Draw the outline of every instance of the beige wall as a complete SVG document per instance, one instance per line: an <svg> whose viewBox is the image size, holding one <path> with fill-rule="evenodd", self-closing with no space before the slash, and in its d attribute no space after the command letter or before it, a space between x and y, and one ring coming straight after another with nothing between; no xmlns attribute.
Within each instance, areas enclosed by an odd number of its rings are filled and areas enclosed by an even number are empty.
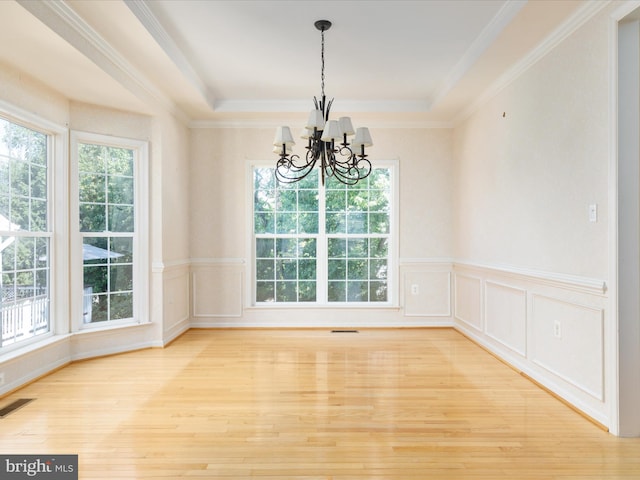
<svg viewBox="0 0 640 480"><path fill-rule="evenodd" d="M455 129L455 253L458 258L495 265L506 265L559 273L598 278L607 278L608 184L608 58L607 15L598 15L548 54ZM588 204L598 204L598 223L588 222Z"/></svg>
<svg viewBox="0 0 640 480"><path fill-rule="evenodd" d="M454 235L456 264L453 271L455 327L604 425L613 428L612 413L616 407L616 319L610 302L609 253L608 237L613 219L608 218L610 148L609 13L602 12L572 33L454 129ZM588 205L597 204L598 222L589 222Z"/></svg>
<svg viewBox="0 0 640 480"><path fill-rule="evenodd" d="M221 259L246 258L246 240L251 221L247 217L251 197L247 180L250 161L269 160L275 165L276 157L271 151L274 129L209 128L192 130L191 143L191 156L192 160L190 198L191 207L190 237L192 258ZM372 129L375 145L370 149L369 158L375 164L376 159L397 160L399 166L400 238L399 257L416 259L449 258L452 254L452 214L451 209L452 173L452 156L451 133L450 129Z"/></svg>

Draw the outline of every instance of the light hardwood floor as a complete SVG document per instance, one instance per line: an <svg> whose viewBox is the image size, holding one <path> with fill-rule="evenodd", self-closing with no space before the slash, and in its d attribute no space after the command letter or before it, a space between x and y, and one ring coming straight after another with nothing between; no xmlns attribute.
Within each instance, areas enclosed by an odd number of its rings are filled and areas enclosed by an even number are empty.
<svg viewBox="0 0 640 480"><path fill-rule="evenodd" d="M611 436L452 329L374 330L334 334L327 330L191 330L165 349L152 349L75 363L1 399L0 408L19 397L36 399L0 421L0 452L4 454L79 454L80 479L198 478L327 479L630 479L640 479L640 439L622 439Z"/></svg>

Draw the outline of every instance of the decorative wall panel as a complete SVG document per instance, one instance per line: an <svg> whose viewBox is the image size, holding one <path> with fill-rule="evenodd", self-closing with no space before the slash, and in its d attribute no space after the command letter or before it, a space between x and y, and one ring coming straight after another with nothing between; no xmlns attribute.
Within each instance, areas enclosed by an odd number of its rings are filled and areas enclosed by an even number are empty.
<svg viewBox="0 0 640 480"><path fill-rule="evenodd" d="M539 295L532 295L532 361L600 400L604 400L604 390L603 377L604 373L603 328L604 311L602 309L587 307L581 305Z"/></svg>
<svg viewBox="0 0 640 480"><path fill-rule="evenodd" d="M464 275L456 274L454 278L455 284L454 300L455 318L463 322L479 331L483 331L481 302L482 300L482 281L478 278Z"/></svg>
<svg viewBox="0 0 640 480"><path fill-rule="evenodd" d="M526 325L527 321L526 314L526 291L501 284L487 281L485 285L485 310L486 334L521 355L526 357Z"/></svg>
<svg viewBox="0 0 640 480"><path fill-rule="evenodd" d="M242 317L243 287L243 266L238 266L226 264L210 264L208 265L199 265L192 268L192 314L193 318L204 317Z"/></svg>

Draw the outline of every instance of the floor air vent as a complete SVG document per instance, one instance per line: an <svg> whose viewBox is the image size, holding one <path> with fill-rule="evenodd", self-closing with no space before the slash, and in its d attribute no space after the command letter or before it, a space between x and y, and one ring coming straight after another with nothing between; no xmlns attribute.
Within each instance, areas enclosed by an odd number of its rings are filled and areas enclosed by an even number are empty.
<svg viewBox="0 0 640 480"><path fill-rule="evenodd" d="M358 330L332 330L331 333L359 333Z"/></svg>
<svg viewBox="0 0 640 480"><path fill-rule="evenodd" d="M0 418L4 418L27 404L35 399L22 398L24 399L19 399L11 403L5 407L0 410Z"/></svg>

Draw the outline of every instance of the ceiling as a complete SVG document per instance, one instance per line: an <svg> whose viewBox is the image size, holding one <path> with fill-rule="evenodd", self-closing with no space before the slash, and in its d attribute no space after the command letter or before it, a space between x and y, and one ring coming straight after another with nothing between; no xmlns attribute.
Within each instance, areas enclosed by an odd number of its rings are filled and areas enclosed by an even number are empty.
<svg viewBox="0 0 640 480"><path fill-rule="evenodd" d="M312 98L321 94L321 34L314 26L315 20L328 19L334 24L325 34L325 93L334 98L333 112L349 112L355 117L374 122L444 125L453 123L500 78L512 70L546 38L588 3L578 0L465 0L381 1L347 0L335 1L109 0L17 1L0 1L0 64L39 80L72 100L151 114L159 104L193 123L204 122L223 125L240 122L262 124L305 115L313 106Z"/></svg>

